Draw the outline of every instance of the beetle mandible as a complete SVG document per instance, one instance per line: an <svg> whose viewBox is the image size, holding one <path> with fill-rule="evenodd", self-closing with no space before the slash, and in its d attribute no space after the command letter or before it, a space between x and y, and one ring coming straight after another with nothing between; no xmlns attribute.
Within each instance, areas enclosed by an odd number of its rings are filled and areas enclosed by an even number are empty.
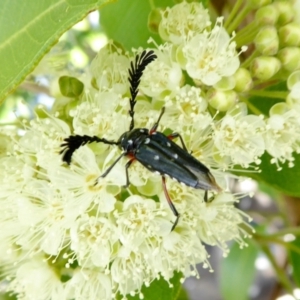
<svg viewBox="0 0 300 300"><path fill-rule="evenodd" d="M205 190L204 201L207 202L207 190L221 191L209 169L195 158L189 153L180 134L175 132L167 136L157 130L160 121L165 111L163 107L157 121L150 130L146 128L134 128L134 108L136 103L136 99L139 89L138 89L143 72L147 65L157 58L153 50L149 51L144 50L141 54L136 56L129 69L129 75L130 91L131 97L129 101L130 106L129 113L131 120L129 130L122 134L118 141L112 141L94 136L82 135L72 135L65 139L61 145L62 149L60 152L63 161L70 165L74 151L83 145L94 142L112 145L117 145L123 152L102 175L97 178L96 185L100 177L103 178L108 174L121 158L125 156L129 158L125 166L126 180L126 188L130 184L128 172L129 167L134 161L138 161L149 170L153 172L158 172L162 177L162 183L165 196L170 207L176 219L172 227L173 231L179 220L180 215L171 200L166 187L165 178L168 176L177 181L193 188ZM179 137L182 148L171 140Z"/></svg>

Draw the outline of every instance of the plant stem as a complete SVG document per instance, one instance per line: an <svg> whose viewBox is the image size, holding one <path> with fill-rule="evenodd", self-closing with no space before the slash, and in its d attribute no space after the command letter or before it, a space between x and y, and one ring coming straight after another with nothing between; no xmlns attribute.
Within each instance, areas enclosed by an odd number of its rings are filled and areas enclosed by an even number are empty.
<svg viewBox="0 0 300 300"><path fill-rule="evenodd" d="M273 98L286 99L287 95L288 97L288 92L286 91L276 91L258 90L252 90L248 91L248 94L251 95L265 97L269 98Z"/></svg>
<svg viewBox="0 0 300 300"><path fill-rule="evenodd" d="M247 98L243 97L241 97L240 100L245 103L246 103L247 107L256 115L261 116L259 115L264 115L261 111L250 102Z"/></svg>
<svg viewBox="0 0 300 300"><path fill-rule="evenodd" d="M242 61L241 67L243 68L247 68L250 64L253 59L257 56L259 55L259 53L257 49L255 49L247 59L243 62Z"/></svg>
<svg viewBox="0 0 300 300"><path fill-rule="evenodd" d="M247 5L246 4L233 20L229 26L227 27L227 31L228 33L232 33L232 31L233 31L239 26L246 16L250 11L251 10L250 6Z"/></svg>
<svg viewBox="0 0 300 300"><path fill-rule="evenodd" d="M273 255L268 246L264 245L261 245L261 247L263 251L268 258L272 265L276 273L278 278L281 283L286 289L290 294L293 294L293 288L289 280L288 279L286 274L280 266L279 267Z"/></svg>
<svg viewBox="0 0 300 300"><path fill-rule="evenodd" d="M235 17L237 13L240 9L241 6L243 2L243 0L237 0L234 5L234 6L230 12L229 16L227 18L224 24L224 26L227 30L227 28L232 21Z"/></svg>

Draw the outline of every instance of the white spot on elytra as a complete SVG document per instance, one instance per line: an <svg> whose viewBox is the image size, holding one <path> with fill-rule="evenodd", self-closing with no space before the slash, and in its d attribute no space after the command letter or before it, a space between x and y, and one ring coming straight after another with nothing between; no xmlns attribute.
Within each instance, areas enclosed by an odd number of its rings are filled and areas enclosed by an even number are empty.
<svg viewBox="0 0 300 300"><path fill-rule="evenodd" d="M132 145L133 143L133 141L132 140L128 140L128 144Z"/></svg>
<svg viewBox="0 0 300 300"><path fill-rule="evenodd" d="M173 180L177 182L179 181L175 178L173 177L172 177Z"/></svg>
<svg viewBox="0 0 300 300"><path fill-rule="evenodd" d="M144 133L144 130L142 129L139 130L141 131L139 132Z"/></svg>
<svg viewBox="0 0 300 300"><path fill-rule="evenodd" d="M171 143L167 142L167 146L170 147L171 147Z"/></svg>
<svg viewBox="0 0 300 300"><path fill-rule="evenodd" d="M155 155L154 158L154 160L159 160L159 156L157 155Z"/></svg>
<svg viewBox="0 0 300 300"><path fill-rule="evenodd" d="M158 132L153 132L152 135L156 135L157 133Z"/></svg>
<svg viewBox="0 0 300 300"><path fill-rule="evenodd" d="M149 144L150 143L150 139L148 138L146 138L145 143L145 144Z"/></svg>
<svg viewBox="0 0 300 300"><path fill-rule="evenodd" d="M160 175L160 172L156 171L154 173L158 175Z"/></svg>
<svg viewBox="0 0 300 300"><path fill-rule="evenodd" d="M176 160L178 157L178 156L175 152L174 157Z"/></svg>

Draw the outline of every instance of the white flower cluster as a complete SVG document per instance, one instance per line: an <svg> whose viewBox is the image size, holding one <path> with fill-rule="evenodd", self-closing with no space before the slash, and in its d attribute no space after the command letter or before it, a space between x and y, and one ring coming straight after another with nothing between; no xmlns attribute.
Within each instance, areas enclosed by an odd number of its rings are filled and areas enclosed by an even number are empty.
<svg viewBox="0 0 300 300"><path fill-rule="evenodd" d="M116 294L124 295L139 293L143 284L147 286L155 279L161 277L168 281L173 277L175 271L182 272L183 278L191 275L198 276L195 265L202 262L205 267L209 266L207 253L203 244L217 245L227 253L226 241L235 239L243 246L241 238L248 235L239 226L245 222L243 213L234 207L235 198L231 195L224 193L219 195L210 203L203 202L203 192L182 186L172 181L168 182L169 193L181 214L180 222L173 232L171 230L174 217L169 208L161 188L160 177L151 173L137 164L130 171L130 178L133 184L137 186L139 193L132 188L122 192L121 187L125 181L124 161L117 166L95 186L95 179L109 166L116 156L118 150L82 147L75 153L70 167L64 166L58 153L62 139L70 134L69 126L59 118L49 117L32 121L24 136L7 144L6 152L10 154L1 158L0 163L2 171L0 181L1 186L0 201L4 212L0 215L1 264L4 265L4 274L9 282L8 289L18 294L18 299L97 299L101 294L101 299L115 299ZM82 103L76 108L84 115L93 109ZM74 114L74 129L83 128L78 120L82 115ZM118 113L110 118L112 125L121 119L123 113ZM156 201L148 195L158 195ZM113 105L110 112L116 111ZM97 120L97 111L93 117Z"/></svg>
<svg viewBox="0 0 300 300"><path fill-rule="evenodd" d="M69 124L57 115L37 118L26 126L26 133L21 137L7 135L8 144L0 153L0 200L2 211L0 218L0 259L6 278L9 282L8 289L18 294L18 299L31 300L97 299L110 300L121 294L126 300L126 295L138 294L142 298L141 289L143 285L149 286L153 280L161 277L169 282L175 272L181 272L183 278L190 276L199 276L195 266L200 263L209 268L208 256L203 243L220 247L226 256L228 249L226 241L235 240L244 246L243 238L248 236L244 229L246 216L233 205L236 200L232 194L222 192L206 203L203 199L203 191L189 188L171 180L167 180L167 187L171 198L180 214L179 222L175 230L171 230L175 218L168 206L161 184L161 177L149 171L137 162L129 168L130 187L126 189L121 188L126 183L125 170L126 159L120 161L105 178L100 178L95 186L95 181L115 160L120 154L119 148L99 143L81 147L75 151L70 166L63 164L60 153L62 141L71 134L94 135L111 140L117 140L123 132L128 130L130 122L128 114L129 94L128 72L130 57L111 43L103 48L93 62L83 94L68 116L73 122ZM226 191L225 171L236 165L247 167L251 164L259 164L261 155L267 150L272 156L275 164L287 161L293 165L293 152L300 152L300 122L299 73L292 73L289 83L290 92L286 105L273 106L269 118L248 114L247 105L242 102L243 87L253 84L248 70L240 67L239 54L245 50L237 51L236 44L223 27L220 17L212 29L208 12L198 3L183 2L166 10L162 15L159 31L166 44L157 46L154 50L158 58L147 67L142 77L135 109L135 127L151 127L157 119L162 106L166 106L166 112L160 123L159 131L170 130L181 134L189 151L199 160L210 168L220 186ZM184 82L187 73L190 85Z"/></svg>

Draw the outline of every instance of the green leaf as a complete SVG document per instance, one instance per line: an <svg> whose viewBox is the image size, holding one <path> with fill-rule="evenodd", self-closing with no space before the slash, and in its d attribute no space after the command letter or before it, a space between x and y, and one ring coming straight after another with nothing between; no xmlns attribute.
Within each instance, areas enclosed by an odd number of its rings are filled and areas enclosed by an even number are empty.
<svg viewBox="0 0 300 300"><path fill-rule="evenodd" d="M172 279L170 281L173 285L172 289L169 287L169 283L167 282L162 278L158 280L154 280L149 287L142 286L142 292L144 296L144 300L174 300L178 299L179 296L181 291L181 286L180 279L182 278L182 274L180 273L176 273ZM140 300L139 295L137 295L133 297L131 296L127 296L128 300ZM122 297L118 297L119 300Z"/></svg>
<svg viewBox="0 0 300 300"><path fill-rule="evenodd" d="M119 0L118 2L108 6L103 7L100 12L101 17L100 20L102 26L109 38L122 44L127 50L131 50L132 47L136 48L141 47L146 48L150 46L147 41L151 35L157 42L161 42L159 36L149 31L147 23L148 23L148 16L151 10L150 3L152 1L138 0ZM175 3L171 0L155 0L156 9L158 7L164 8L168 6L173 6Z"/></svg>
<svg viewBox="0 0 300 300"><path fill-rule="evenodd" d="M295 162L294 160L295 167L289 168L287 163L281 165L282 170L278 171L276 165L270 163L271 158L272 158L269 154L265 153L262 157L262 161L260 165L262 172L260 173L252 173L247 174L258 181L262 181L275 188L283 192L287 195L298 197L300 197L300 154L294 154Z"/></svg>
<svg viewBox="0 0 300 300"><path fill-rule="evenodd" d="M0 64L1 68L0 77L0 101L20 83L33 69L41 59L57 41L62 34L72 26L85 17L89 12L98 8L112 0L29 0L25 1L13 0L1 0L0 21Z"/></svg>
<svg viewBox="0 0 300 300"><path fill-rule="evenodd" d="M299 288L300 286L300 267L299 269L300 263L300 257L299 253L293 252L295 251L290 251L290 260L293 268L292 269L292 274L293 278L296 283ZM300 237L298 237L291 243L295 246L299 248L300 248Z"/></svg>
<svg viewBox="0 0 300 300"><path fill-rule="evenodd" d="M222 299L226 300L230 300L235 299L244 300L248 299L248 290L254 278L255 272L255 265L254 263L258 253L258 249L251 240L247 242L250 245L246 248L240 249L238 244L234 243L232 246L228 257L222 260L221 269L221 287Z"/></svg>

